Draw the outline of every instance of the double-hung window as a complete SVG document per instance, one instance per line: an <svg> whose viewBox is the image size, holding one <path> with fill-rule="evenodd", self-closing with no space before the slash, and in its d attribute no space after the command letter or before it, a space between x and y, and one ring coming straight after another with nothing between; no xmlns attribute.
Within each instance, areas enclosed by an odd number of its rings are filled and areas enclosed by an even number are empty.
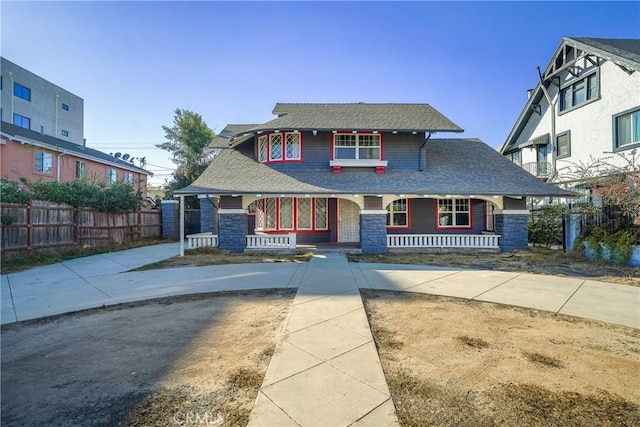
<svg viewBox="0 0 640 427"><path fill-rule="evenodd" d="M84 161L76 161L75 164L75 178L78 179L85 179L86 177L86 165Z"/></svg>
<svg viewBox="0 0 640 427"><path fill-rule="evenodd" d="M614 150L623 150L629 148L638 146L640 143L640 108L636 108L635 110L628 111L614 116Z"/></svg>
<svg viewBox="0 0 640 427"><path fill-rule="evenodd" d="M470 199L466 198L464 199L438 199L438 221L437 228L471 228L471 206Z"/></svg>
<svg viewBox="0 0 640 427"><path fill-rule="evenodd" d="M354 134L336 133L334 136L334 159L338 160L343 159L349 159L353 160L368 159L381 160L381 139L380 134Z"/></svg>
<svg viewBox="0 0 640 427"><path fill-rule="evenodd" d="M557 158L560 159L565 158L571 156L570 132L571 131L566 131L556 136L556 150Z"/></svg>
<svg viewBox="0 0 640 427"><path fill-rule="evenodd" d="M387 227L402 228L409 228L409 199L397 199L390 203L387 207Z"/></svg>
<svg viewBox="0 0 640 427"><path fill-rule="evenodd" d="M575 80L568 85L562 88L560 92L560 112L561 112L575 108L598 98L599 94L599 76L597 72L589 75L578 80Z"/></svg>
<svg viewBox="0 0 640 427"><path fill-rule="evenodd" d="M518 150L506 154L506 157L514 163L518 165L518 166L522 166L522 157L521 153L523 153L519 150Z"/></svg>
<svg viewBox="0 0 640 427"><path fill-rule="evenodd" d="M40 151L35 151L35 171L42 173L52 173L53 157L51 153Z"/></svg>
<svg viewBox="0 0 640 427"><path fill-rule="evenodd" d="M110 184L115 184L117 181L117 170L113 168L107 168L107 183Z"/></svg>
<svg viewBox="0 0 640 427"><path fill-rule="evenodd" d="M133 183L133 173L129 172L125 172L124 175L124 183L130 185L134 184Z"/></svg>

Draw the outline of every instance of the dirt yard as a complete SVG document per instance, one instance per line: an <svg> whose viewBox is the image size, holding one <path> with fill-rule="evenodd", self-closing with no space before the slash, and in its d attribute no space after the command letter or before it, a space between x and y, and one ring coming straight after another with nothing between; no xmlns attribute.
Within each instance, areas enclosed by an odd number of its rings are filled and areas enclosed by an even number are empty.
<svg viewBox="0 0 640 427"><path fill-rule="evenodd" d="M434 296L378 291L362 291L366 307L385 373L401 424L405 426L439 426L556 425L623 426L640 425L640 330L532 310Z"/></svg>
<svg viewBox="0 0 640 427"><path fill-rule="evenodd" d="M516 251L503 253L455 252L420 253L409 252L393 253L381 255L349 255L349 261L356 262L388 263L442 266L458 268L485 269L504 271L513 271L564 276L581 277L608 282L640 287L640 268L635 267L614 265L601 262L591 261L578 254L566 253L559 250L534 247L527 251Z"/></svg>
<svg viewBox="0 0 640 427"><path fill-rule="evenodd" d="M79 314L7 326L2 328L2 397L1 426L108 426L245 425L286 318L294 291L278 291L258 291L166 299L145 303L124 305L114 309L92 310Z"/></svg>

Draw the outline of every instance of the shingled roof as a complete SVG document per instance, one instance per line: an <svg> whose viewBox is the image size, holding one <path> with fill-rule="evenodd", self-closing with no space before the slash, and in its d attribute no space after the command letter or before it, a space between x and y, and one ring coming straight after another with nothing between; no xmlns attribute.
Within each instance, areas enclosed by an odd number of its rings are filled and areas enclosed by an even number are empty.
<svg viewBox="0 0 640 427"><path fill-rule="evenodd" d="M216 134L213 140L207 147L211 149L224 148L229 148L229 144L231 139L235 136L244 133L259 125L257 124L228 124L220 133Z"/></svg>
<svg viewBox="0 0 640 427"><path fill-rule="evenodd" d="M272 112L280 117L248 130L253 132L260 131L283 130L369 130L392 131L413 131L464 132L462 129L428 104L365 103L277 103Z"/></svg>
<svg viewBox="0 0 640 427"><path fill-rule="evenodd" d="M572 193L541 181L498 153L487 145L476 140L456 139L432 139L425 145L427 165L424 171L396 171L389 169L383 174L376 174L373 170L349 171L345 170L339 174L332 173L327 161L326 170L277 170L254 160L235 150L225 150L214 159L202 175L189 187L173 192L177 195L210 194L224 195L245 193L262 194L421 194L444 195L448 194L469 195L524 196L572 196Z"/></svg>
<svg viewBox="0 0 640 427"><path fill-rule="evenodd" d="M154 174L131 163L117 158L101 151L60 139L31 130L20 127L7 122L1 122L1 131L18 139L24 139L29 143L33 143L57 151L64 151L82 158L93 160L102 163L111 165L152 176Z"/></svg>

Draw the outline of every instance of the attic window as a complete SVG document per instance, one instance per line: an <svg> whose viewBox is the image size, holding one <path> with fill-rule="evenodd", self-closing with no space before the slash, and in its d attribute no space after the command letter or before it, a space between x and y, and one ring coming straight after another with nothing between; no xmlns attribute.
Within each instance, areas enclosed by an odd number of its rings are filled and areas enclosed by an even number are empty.
<svg viewBox="0 0 640 427"><path fill-rule="evenodd" d="M264 163L302 161L302 135L298 132L277 132L259 136L257 140L257 145L256 149L258 162Z"/></svg>

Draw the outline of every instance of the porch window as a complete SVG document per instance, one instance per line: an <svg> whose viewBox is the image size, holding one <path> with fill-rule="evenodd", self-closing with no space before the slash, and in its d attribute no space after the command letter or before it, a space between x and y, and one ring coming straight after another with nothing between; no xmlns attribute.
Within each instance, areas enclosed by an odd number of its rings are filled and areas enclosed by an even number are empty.
<svg viewBox="0 0 640 427"><path fill-rule="evenodd" d="M381 138L380 134L354 134L336 133L334 136L334 159L353 159L357 160L362 159L366 159L381 160Z"/></svg>
<svg viewBox="0 0 640 427"><path fill-rule="evenodd" d="M263 135L257 138L257 158L259 162L264 163L273 162L302 161L302 134L298 132L278 132L276 133L271 133L267 135Z"/></svg>
<svg viewBox="0 0 640 427"><path fill-rule="evenodd" d="M409 199L399 199L390 203L387 207L387 227L398 228L410 228L409 221Z"/></svg>
<svg viewBox="0 0 640 427"><path fill-rule="evenodd" d="M252 204L255 215L255 229L259 231L323 231L328 230L328 200L325 198L303 198L282 197L278 198L270 198L257 200Z"/></svg>
<svg viewBox="0 0 640 427"><path fill-rule="evenodd" d="M438 199L438 222L435 228L471 228L471 222L470 199L466 198L467 199Z"/></svg>

